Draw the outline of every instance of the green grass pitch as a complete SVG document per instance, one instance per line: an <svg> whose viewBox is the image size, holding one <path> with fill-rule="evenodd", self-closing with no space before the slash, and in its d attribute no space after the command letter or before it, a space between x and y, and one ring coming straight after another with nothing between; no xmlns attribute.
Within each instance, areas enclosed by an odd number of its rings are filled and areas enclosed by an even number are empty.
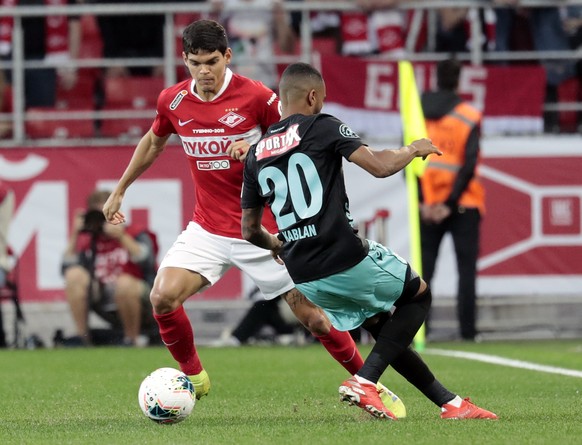
<svg viewBox="0 0 582 445"><path fill-rule="evenodd" d="M176 366L165 348L128 349L110 348L0 351L0 445L44 444L155 445L177 444L242 445L357 445L392 444L396 445L551 444L582 444L582 379L455 358L432 355L427 351L423 356L440 379L448 388L499 414L499 421L444 421L439 418L439 410L390 368L381 380L401 397L407 406L408 418L397 422L376 420L338 401L337 388L347 375L318 344L304 347L252 347L216 349L200 347L199 352L212 380L211 394L197 403L191 416L179 425L159 425L144 417L137 403L137 392L142 379L156 367ZM503 342L476 344L452 343L428 344L429 348L466 350L582 371L582 341L552 341L548 342ZM367 353L370 346L363 346L362 353Z"/></svg>

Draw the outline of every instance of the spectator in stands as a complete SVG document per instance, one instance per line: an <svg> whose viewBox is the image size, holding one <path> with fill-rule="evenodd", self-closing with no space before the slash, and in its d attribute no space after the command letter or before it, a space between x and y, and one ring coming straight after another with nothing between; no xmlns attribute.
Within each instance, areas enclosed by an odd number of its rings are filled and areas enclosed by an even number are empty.
<svg viewBox="0 0 582 445"><path fill-rule="evenodd" d="M363 56L374 54L388 54L396 56L403 55L405 43L406 13L397 9L398 6L408 0L356 0L360 11L346 11L337 13L341 44L341 54ZM327 14L326 19L327 23L333 25L335 18Z"/></svg>
<svg viewBox="0 0 582 445"><path fill-rule="evenodd" d="M103 57L113 59L154 58L162 58L164 54L164 36L163 32L164 26L164 15L138 14L136 15L99 15L97 19L103 43ZM127 76L131 75L140 76L161 76L163 72L163 64L155 66L138 67L118 66L107 67L105 71L107 76ZM123 3L132 4L143 4L146 9L148 3L164 3L159 0L124 0ZM92 0L98 4L109 4L112 0Z"/></svg>
<svg viewBox="0 0 582 445"><path fill-rule="evenodd" d="M331 37L337 40L338 54L364 56L377 54L401 57L405 54L407 44L415 51L422 51L427 45L427 21L425 10L419 10L398 8L410 0L356 0L360 11L327 11L312 14L311 22L315 38L322 37ZM438 43L444 39L439 33L437 43L441 50L447 50L444 44ZM465 49L466 38L464 33L463 38L458 45ZM450 16L446 15L443 20L448 20ZM460 18L464 20L464 12ZM465 25L460 20L458 24Z"/></svg>
<svg viewBox="0 0 582 445"><path fill-rule="evenodd" d="M138 14L132 15L125 14L123 15L99 15L97 20L103 43L103 57L113 59L164 58L164 32L165 16L161 14ZM116 66L108 67L105 71L105 75L113 77L120 76L163 76L163 63L155 66ZM147 4L156 3L180 3L185 2L198 3L206 0L122 0L126 4L140 4L147 10ZM86 0L89 2L99 4L111 4L112 0Z"/></svg>
<svg viewBox="0 0 582 445"><path fill-rule="evenodd" d="M514 8L497 8L496 51L512 51L511 40L515 30L514 25L517 13L527 14L532 42L533 49L537 51L562 51L570 49L570 43L561 20L559 7L552 7L530 8L526 10L519 9L520 0L493 0L494 4L501 6L510 6ZM541 62L545 69L547 78L545 104L549 105L556 104L558 97L558 87L565 80L574 76L575 72L575 65L573 61L549 59ZM544 123L545 131L555 133L560 131L557 111L545 111L544 116Z"/></svg>
<svg viewBox="0 0 582 445"><path fill-rule="evenodd" d="M464 8L454 8L450 7L437 10L437 29L435 50L439 52L459 53L471 50L472 41L474 32L481 32L478 36L478 43L483 51L492 50L495 46L495 14L491 8L476 9ZM473 26L475 22L479 25L479 30L475 30Z"/></svg>
<svg viewBox="0 0 582 445"><path fill-rule="evenodd" d="M153 318L149 295L155 272L155 257L157 250L155 239L152 233L145 229L131 226L107 224L101 210L109 195L110 191L96 190L88 196L87 209L78 211L75 216L69 241L63 259L63 270L65 281L65 292L77 330L79 344L92 344L88 324L88 314L89 308L115 327L122 326L125 345L135 345L143 326L153 325Z"/></svg>
<svg viewBox="0 0 582 445"><path fill-rule="evenodd" d="M582 6L570 6L564 9L564 19L563 21L564 27L570 38L574 48L578 48L582 43Z"/></svg>
<svg viewBox="0 0 582 445"><path fill-rule="evenodd" d="M77 74L75 69L67 65L67 61L78 58L81 38L81 29L79 17L69 16L53 16L43 17L23 17L22 22L24 45L24 58L28 61L41 61L60 62L61 66L57 69L51 68L29 69L25 70L25 107L53 107L56 101L57 81L66 89L72 88L77 83ZM0 52L5 60L11 58L13 21L11 17L0 17L0 28L2 32L0 38ZM70 5L81 3L83 0L0 0L0 6L15 6ZM12 81L9 74L7 80Z"/></svg>
<svg viewBox="0 0 582 445"><path fill-rule="evenodd" d="M564 51L570 49L570 43L567 35L562 25L559 9L558 7L547 7L545 8L532 8L531 12L532 32L534 47L537 51L546 51L559 50ZM558 89L561 83L575 75L575 62L571 60L546 60L541 63L545 67L547 79L545 104L548 105L554 104L558 102ZM544 114L544 121L545 131L555 133L560 132L559 121L559 113L555 111L546 111Z"/></svg>
<svg viewBox="0 0 582 445"><path fill-rule="evenodd" d="M582 6L571 6L565 9L565 14L563 24L568 35L571 49L576 50L582 49ZM582 59L578 59L576 62L576 76L578 80L578 93L577 100L580 104L582 101ZM577 131L582 134L582 110L577 110Z"/></svg>
<svg viewBox="0 0 582 445"><path fill-rule="evenodd" d="M338 11L310 11L310 24L312 32L313 42L313 47L314 51L322 51L328 53L341 53L342 42L341 35L341 13ZM317 1L322 1L320 0L304 0L308 2ZM319 45L320 42L327 47L325 48Z"/></svg>
<svg viewBox="0 0 582 445"><path fill-rule="evenodd" d="M495 11L496 18L495 41L495 50L503 52L509 51L511 47L510 42L511 42L513 23L517 14L523 15L525 12L522 8L517 8L520 0L492 0L493 5L496 6Z"/></svg>
<svg viewBox="0 0 582 445"><path fill-rule="evenodd" d="M223 23L229 36L231 47L234 55L234 59L238 61L237 72L252 79L260 81L272 89L276 88L278 80L277 66L273 62L273 56L280 52L289 54L295 51L297 36L291 25L291 15L284 10L284 4L282 0L209 0L213 7L213 11L210 18ZM265 9L232 10L231 6L244 6L247 5L252 7L261 6Z"/></svg>
<svg viewBox="0 0 582 445"><path fill-rule="evenodd" d="M12 34L13 20L7 17L0 17L0 62L9 62L11 58L12 46ZM10 73L5 73L4 68L0 68L0 113L7 113L6 108L8 104L6 97L7 96L6 92L9 87L9 83ZM0 119L0 139L7 137L6 122ZM14 0L0 0L0 6L4 7L13 6ZM11 108L8 112L12 112ZM10 96L10 102L12 99Z"/></svg>
<svg viewBox="0 0 582 445"><path fill-rule="evenodd" d="M404 55L405 42L406 22L407 13L396 8L408 0L357 0L357 5L361 8L360 18L367 26L367 42L369 46L366 52L373 54L389 54L395 56L400 56ZM343 54L358 54L358 49L360 44L365 42L359 41L360 37L350 32L351 26L347 23L357 18L344 11L342 21L342 37L343 41L342 50ZM353 52L351 48L356 49Z"/></svg>
<svg viewBox="0 0 582 445"><path fill-rule="evenodd" d="M12 89L8 83L4 72L0 69L0 139L6 139L11 137L13 125L11 120L4 120L1 115L3 114L10 118L11 113L13 112L12 95Z"/></svg>
<svg viewBox="0 0 582 445"><path fill-rule="evenodd" d="M468 12L468 8L442 8L437 11L438 15L438 22L436 40L436 51L453 53L464 52L468 50L468 44L470 36L466 25L466 21Z"/></svg>

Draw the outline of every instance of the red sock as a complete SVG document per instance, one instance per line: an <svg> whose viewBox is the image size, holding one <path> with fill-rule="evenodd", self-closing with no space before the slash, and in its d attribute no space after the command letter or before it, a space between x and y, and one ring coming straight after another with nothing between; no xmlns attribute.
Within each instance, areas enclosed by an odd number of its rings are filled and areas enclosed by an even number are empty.
<svg viewBox="0 0 582 445"><path fill-rule="evenodd" d="M363 358L360 354L354 341L348 331L343 332L336 329L332 326L329 334L316 337L326 349L333 358L339 363L352 375L356 374L364 364Z"/></svg>
<svg viewBox="0 0 582 445"><path fill-rule="evenodd" d="M154 317L158 323L160 335L162 340L174 358L179 364L182 371L188 375L195 375L200 373L203 369L194 344L194 335L192 326L182 305L175 310L169 313L160 315L154 313Z"/></svg>

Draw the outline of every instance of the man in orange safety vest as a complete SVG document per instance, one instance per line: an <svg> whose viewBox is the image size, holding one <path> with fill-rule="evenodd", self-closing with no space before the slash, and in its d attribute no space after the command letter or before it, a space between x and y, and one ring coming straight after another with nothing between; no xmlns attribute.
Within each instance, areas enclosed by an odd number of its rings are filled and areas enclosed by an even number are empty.
<svg viewBox="0 0 582 445"><path fill-rule="evenodd" d="M461 338L472 342L477 334L476 325L476 267L479 250L480 222L485 210L485 193L478 174L481 113L457 94L461 65L456 59L440 61L437 66L437 91L423 93L422 102L429 139L443 152L442 156L429 159L421 180L421 231L423 279L429 284L433 276L440 244L445 234L451 233L454 244L458 271L457 308Z"/></svg>

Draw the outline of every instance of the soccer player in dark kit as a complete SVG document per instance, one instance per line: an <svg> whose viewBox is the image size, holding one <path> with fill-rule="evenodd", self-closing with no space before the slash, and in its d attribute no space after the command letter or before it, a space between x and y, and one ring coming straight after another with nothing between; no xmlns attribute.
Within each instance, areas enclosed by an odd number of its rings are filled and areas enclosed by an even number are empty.
<svg viewBox="0 0 582 445"><path fill-rule="evenodd" d="M376 383L389 364L441 409L441 417L448 419L497 419L496 415L477 406L445 388L435 377L417 353L409 348L414 336L424 321L431 304L431 290L406 261L386 247L371 240L362 240L353 228L343 176L342 163L345 158L377 177L387 177L401 170L416 157L442 154L427 138L396 150L370 150L347 125L332 116L321 113L326 92L322 74L306 63L289 65L283 74L279 86L282 108L282 120L270 127L248 154L244 170L242 234L245 239L260 247L269 250L276 261L286 266L298 289L312 302L324 309L336 330L346 331L362 326L377 340L362 368L338 388L342 400L358 406L374 417L394 420L398 417L383 405L376 390ZM279 230L279 235L273 235L262 226L262 216L267 202L273 211Z"/></svg>

